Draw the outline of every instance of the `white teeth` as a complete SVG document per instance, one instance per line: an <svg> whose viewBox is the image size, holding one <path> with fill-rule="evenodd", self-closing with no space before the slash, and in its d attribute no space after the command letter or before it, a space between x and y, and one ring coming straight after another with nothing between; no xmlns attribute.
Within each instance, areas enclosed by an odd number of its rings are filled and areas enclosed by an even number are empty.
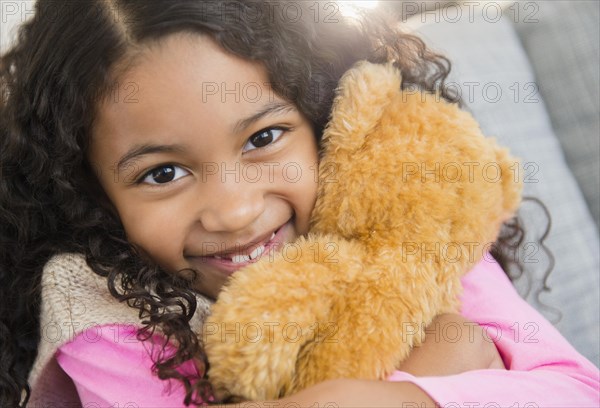
<svg viewBox="0 0 600 408"><path fill-rule="evenodd" d="M264 253L265 249L264 245L261 245L253 250L249 255L252 260L253 260L259 257Z"/></svg>
<svg viewBox="0 0 600 408"><path fill-rule="evenodd" d="M253 250L249 255L235 255L231 257L227 256L224 257L216 255L213 255L214 258L219 259L230 259L234 263L243 263L252 260L256 259L262 255L265 251L265 246L261 245ZM277 233L274 231L268 241L272 241Z"/></svg>
<svg viewBox="0 0 600 408"><path fill-rule="evenodd" d="M250 261L250 257L246 255L236 255L231 258L233 263L242 263Z"/></svg>

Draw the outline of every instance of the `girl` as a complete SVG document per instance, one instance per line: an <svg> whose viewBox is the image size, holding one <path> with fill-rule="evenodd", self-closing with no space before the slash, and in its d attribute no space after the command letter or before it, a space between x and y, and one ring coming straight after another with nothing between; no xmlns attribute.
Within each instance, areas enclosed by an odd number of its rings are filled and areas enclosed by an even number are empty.
<svg viewBox="0 0 600 408"><path fill-rule="evenodd" d="M306 2L93 0L61 3L39 0L34 18L22 27L17 44L0 61L0 83L2 87L0 171L1 262L0 361L1 406L42 406L181 406L210 399L204 354L195 332L210 300L215 298L230 274L273 248L306 233L316 191L313 168L318 160L318 142L329 115L333 92L340 77L356 60L394 61L403 73L403 85L431 91L439 88L447 100L457 99L442 88L450 66L446 59L427 50L419 39L393 31L380 19L365 17L361 26L315 10L322 4ZM387 383L343 379L322 383L280 402L312 406L334 401L340 406L402 406L409 403L467 404L597 406L598 371L518 297L496 263L482 263L465 277L463 316L440 316L431 330L450 324L471 328L470 321L500 329L494 343L482 341L481 330L456 342L431 336ZM538 329L535 344L524 343L508 329L518 317L518 323L533 322ZM249 168L264 170L258 179L247 175ZM301 177L292 179L283 170L293 167Z"/></svg>

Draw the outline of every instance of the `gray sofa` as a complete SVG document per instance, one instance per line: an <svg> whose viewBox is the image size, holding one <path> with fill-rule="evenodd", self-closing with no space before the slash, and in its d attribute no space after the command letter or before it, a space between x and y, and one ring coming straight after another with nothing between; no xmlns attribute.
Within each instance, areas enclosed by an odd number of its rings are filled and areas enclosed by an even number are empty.
<svg viewBox="0 0 600 408"><path fill-rule="evenodd" d="M576 349L598 366L600 359L600 275L598 226L600 180L599 81L600 1L529 1L525 2L491 2L449 3L448 7L403 18L405 27L418 33L433 48L447 55L454 65L449 83L460 92L468 108L480 123L486 135L494 136L521 158L525 180L525 195L539 198L548 208L552 221L550 233L545 242L554 255L555 265L546 283L552 289L536 296L544 282L544 273L552 261L542 248L533 243L542 235L546 217L540 207L529 203L524 204L521 213L527 231L525 248L521 255L527 269L526 274L514 282L519 292L561 331ZM415 12L403 2L402 10Z"/></svg>

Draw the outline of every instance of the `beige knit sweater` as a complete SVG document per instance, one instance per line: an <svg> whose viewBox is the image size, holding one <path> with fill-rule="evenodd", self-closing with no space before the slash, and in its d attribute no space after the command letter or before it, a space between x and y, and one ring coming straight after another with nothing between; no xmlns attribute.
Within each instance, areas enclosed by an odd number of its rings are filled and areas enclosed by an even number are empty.
<svg viewBox="0 0 600 408"><path fill-rule="evenodd" d="M86 263L84 256L77 254L61 254L53 257L44 267L42 277L40 330L41 338L36 359L29 377L29 382L32 387L32 396L28 405L35 408L48 407L73 407L81 406L73 383L56 362L54 356L59 347L69 341L83 331L97 325L120 323L141 326L137 310L117 301L109 292L106 279L94 273ZM198 332L201 326L203 318L208 312L211 303L203 297L198 297L198 307L192 323L193 329Z"/></svg>

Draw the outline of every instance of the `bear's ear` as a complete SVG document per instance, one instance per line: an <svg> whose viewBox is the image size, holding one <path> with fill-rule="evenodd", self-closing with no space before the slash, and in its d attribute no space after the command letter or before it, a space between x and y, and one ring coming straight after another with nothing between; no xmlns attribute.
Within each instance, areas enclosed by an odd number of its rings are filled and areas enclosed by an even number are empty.
<svg viewBox="0 0 600 408"><path fill-rule="evenodd" d="M359 61L342 76L338 85L330 119L322 138L323 142L330 145L330 148L354 151L362 146L364 139L378 124L386 107L400 91L401 83L401 72L390 63L384 64L376 64L365 61Z"/></svg>

